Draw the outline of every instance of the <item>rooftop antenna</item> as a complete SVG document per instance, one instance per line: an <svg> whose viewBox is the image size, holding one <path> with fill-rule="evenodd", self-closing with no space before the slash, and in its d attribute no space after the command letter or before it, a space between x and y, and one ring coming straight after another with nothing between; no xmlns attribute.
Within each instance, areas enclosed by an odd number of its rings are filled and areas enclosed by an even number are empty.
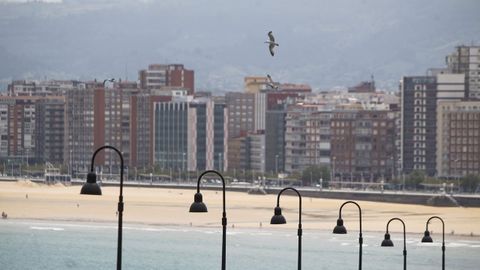
<svg viewBox="0 0 480 270"><path fill-rule="evenodd" d="M128 63L125 63L125 81L128 82Z"/></svg>

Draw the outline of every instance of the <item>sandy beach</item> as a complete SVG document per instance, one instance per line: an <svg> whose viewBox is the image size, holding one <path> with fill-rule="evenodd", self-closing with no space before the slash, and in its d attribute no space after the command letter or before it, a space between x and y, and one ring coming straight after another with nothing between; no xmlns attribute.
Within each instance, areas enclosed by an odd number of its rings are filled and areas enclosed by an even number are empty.
<svg viewBox="0 0 480 270"><path fill-rule="evenodd" d="M116 211L119 187L102 187L103 196L79 195L81 186L66 186L60 185L48 186L25 181L18 182L0 182L0 210L7 213L9 219L30 219L76 221L117 222ZM209 213L189 213L189 208L194 196L195 190L125 187L124 192L125 209L123 222L153 225L190 226L220 226L222 193L214 191L202 191ZM392 216L404 219L408 233L424 233L426 220L433 215L441 216L446 222L446 234L471 235L480 236L480 208L431 207L427 206L358 201L363 211L363 231L384 231L386 223ZM276 203L276 195L250 195L239 192L227 192L227 214L229 226L249 228L268 227L296 228L298 220L298 198L293 196L282 196L280 203L287 221L287 225L270 225L269 221L273 214L273 209ZM332 230L336 223L339 208L343 200L304 198L302 221L305 230ZM347 230L358 231L358 210L351 204L345 207L342 213ZM441 232L441 224L437 220L429 226L436 233ZM390 232L400 232L402 228L400 223L391 223Z"/></svg>

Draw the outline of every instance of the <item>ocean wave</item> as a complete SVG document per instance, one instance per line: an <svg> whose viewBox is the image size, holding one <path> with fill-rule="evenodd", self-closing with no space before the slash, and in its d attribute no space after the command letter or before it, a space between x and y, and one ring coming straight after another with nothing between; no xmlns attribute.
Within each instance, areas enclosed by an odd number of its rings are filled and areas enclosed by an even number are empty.
<svg viewBox="0 0 480 270"><path fill-rule="evenodd" d="M45 230L58 231L62 231L66 230L64 228L52 227L45 227L31 226L30 229L35 230Z"/></svg>

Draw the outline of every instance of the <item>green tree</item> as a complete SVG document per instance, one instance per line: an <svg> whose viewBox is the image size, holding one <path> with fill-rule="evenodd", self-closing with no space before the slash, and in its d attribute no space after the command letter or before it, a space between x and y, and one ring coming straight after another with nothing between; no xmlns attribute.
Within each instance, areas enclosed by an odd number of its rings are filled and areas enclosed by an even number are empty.
<svg viewBox="0 0 480 270"><path fill-rule="evenodd" d="M422 171L418 170L414 170L409 174L405 180L405 184L407 187L414 188L416 189L419 185L421 183L425 181L425 173Z"/></svg>
<svg viewBox="0 0 480 270"><path fill-rule="evenodd" d="M461 177L461 182L460 184L464 192L475 192L480 183L480 176L478 175L468 175L462 178Z"/></svg>
<svg viewBox="0 0 480 270"><path fill-rule="evenodd" d="M319 183L320 179L324 179L323 180L324 183L329 181L330 179L330 169L326 166L313 165L304 169L302 173L301 178L303 185L308 186L310 186Z"/></svg>

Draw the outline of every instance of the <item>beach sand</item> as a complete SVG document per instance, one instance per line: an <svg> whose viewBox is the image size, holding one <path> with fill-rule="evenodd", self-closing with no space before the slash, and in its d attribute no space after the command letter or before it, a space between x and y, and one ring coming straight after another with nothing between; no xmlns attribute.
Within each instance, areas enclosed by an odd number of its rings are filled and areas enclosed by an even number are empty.
<svg viewBox="0 0 480 270"><path fill-rule="evenodd" d="M48 186L27 181L0 182L0 210L8 213L8 218L74 221L117 222L116 213L119 187L102 187L103 196L79 195L81 186L66 186L60 185ZM222 191L202 191L204 201L208 207L209 213L188 213L196 190L124 187L124 222L151 225L190 226L205 226L220 227L220 222L222 207ZM480 208L432 207L428 206L357 201L362 206L363 220L363 230L384 232L387 221L393 217L400 217L406 222L407 233L424 233L426 220L434 214L444 218L446 234L467 235L480 236ZM260 225L265 228L296 228L298 221L298 198L294 196L282 196L280 203L287 221L285 225L269 225L276 202L276 195L250 195L240 192L226 192L228 225L243 228L258 228ZM302 221L304 230L332 230L338 217L338 210L343 200L303 198L303 210ZM346 205L341 213L348 231L358 231L358 209L353 205ZM436 233L441 232L441 223L436 219L428 228ZM395 222L390 225L390 232L399 232L403 229L400 223Z"/></svg>

